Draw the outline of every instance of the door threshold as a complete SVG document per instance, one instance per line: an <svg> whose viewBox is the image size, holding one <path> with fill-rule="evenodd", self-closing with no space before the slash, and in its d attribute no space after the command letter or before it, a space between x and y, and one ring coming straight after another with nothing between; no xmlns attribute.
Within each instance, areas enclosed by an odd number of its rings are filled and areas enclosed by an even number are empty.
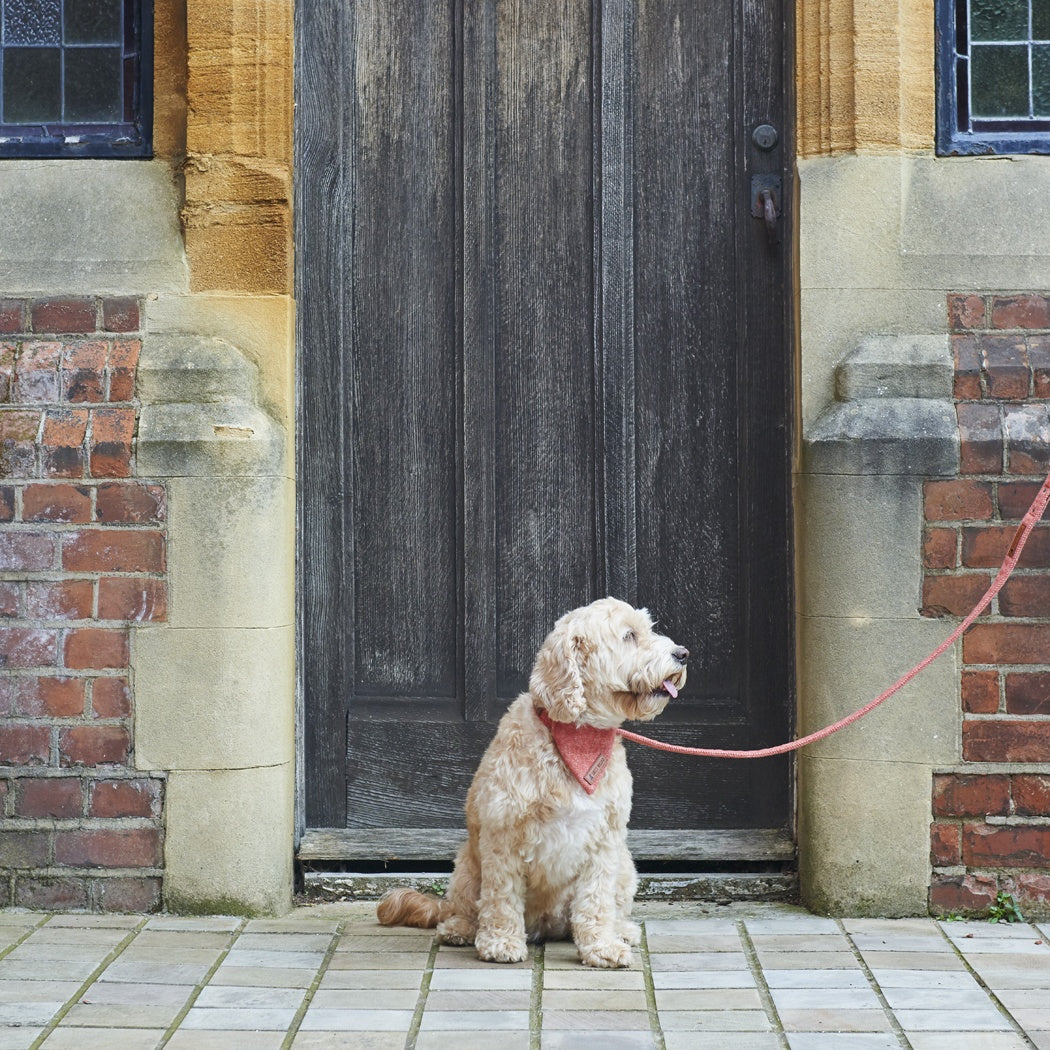
<svg viewBox="0 0 1050 1050"><path fill-rule="evenodd" d="M738 870L749 865L757 872L771 864L780 865L794 861L795 844L787 830L774 828L704 830L628 830L628 847L638 866L656 863L674 864L681 870L722 871L729 865ZM307 867L319 863L329 868L339 865L349 870L369 870L372 866L393 868L433 863L436 871L451 863L466 834L465 830L444 828L374 828L364 829L314 828L305 830L298 851L298 859Z"/></svg>
<svg viewBox="0 0 1050 1050"><path fill-rule="evenodd" d="M627 842L639 871L638 899L655 901L700 900L717 901L797 901L798 889L794 843L785 829L631 830ZM343 901L375 899L394 886L410 886L424 892L444 893L456 852L466 833L461 829L410 828L362 829L316 828L305 831L298 852L301 892L307 901Z"/></svg>
<svg viewBox="0 0 1050 1050"><path fill-rule="evenodd" d="M779 872L710 872L640 873L636 901L704 901L722 904L751 901L792 903L798 901L798 875L793 869ZM423 892L443 895L449 879L449 872L402 872L366 873L305 871L297 902L304 904L376 900L391 888L408 886Z"/></svg>

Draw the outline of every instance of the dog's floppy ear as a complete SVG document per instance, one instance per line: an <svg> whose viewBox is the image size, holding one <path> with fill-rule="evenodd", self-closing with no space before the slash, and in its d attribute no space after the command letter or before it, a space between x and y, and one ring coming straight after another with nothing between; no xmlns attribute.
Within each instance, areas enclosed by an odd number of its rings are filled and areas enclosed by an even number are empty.
<svg viewBox="0 0 1050 1050"><path fill-rule="evenodd" d="M583 638L575 637L564 625L552 631L539 651L530 679L530 690L545 708L553 721L575 722L584 714L586 707L580 664L592 647Z"/></svg>

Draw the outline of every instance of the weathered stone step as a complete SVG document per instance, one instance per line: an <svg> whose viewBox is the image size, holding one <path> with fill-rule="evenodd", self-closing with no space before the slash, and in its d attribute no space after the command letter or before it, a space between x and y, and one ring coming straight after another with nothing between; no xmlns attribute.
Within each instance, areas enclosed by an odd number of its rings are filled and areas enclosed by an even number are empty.
<svg viewBox="0 0 1050 1050"><path fill-rule="evenodd" d="M160 477L189 475L246 476L273 475L281 473L283 441L280 432L269 416L255 405L239 401L200 404L176 403L144 405L141 412L137 442L138 470L144 476Z"/></svg>
<svg viewBox="0 0 1050 1050"><path fill-rule="evenodd" d="M845 474L893 474L934 476L958 473L959 441L954 405L948 400L925 398L894 398L884 397L835 402L810 427L805 444L806 468L809 473Z"/></svg>
<svg viewBox="0 0 1050 1050"><path fill-rule="evenodd" d="M219 338L164 334L150 337L144 347L138 370L137 393L141 402L155 404L188 403L199 404L229 401L253 402L256 389L256 369L236 348Z"/></svg>
<svg viewBox="0 0 1050 1050"><path fill-rule="evenodd" d="M869 335L836 366L835 399L810 426L804 440L805 471L826 474L940 476L958 472L959 444L956 416L952 400L954 372L948 335Z"/></svg>
<svg viewBox="0 0 1050 1050"><path fill-rule="evenodd" d="M872 335L864 338L857 347L837 365L835 391L837 400L845 402L873 398L951 399L953 387L953 365L948 335Z"/></svg>

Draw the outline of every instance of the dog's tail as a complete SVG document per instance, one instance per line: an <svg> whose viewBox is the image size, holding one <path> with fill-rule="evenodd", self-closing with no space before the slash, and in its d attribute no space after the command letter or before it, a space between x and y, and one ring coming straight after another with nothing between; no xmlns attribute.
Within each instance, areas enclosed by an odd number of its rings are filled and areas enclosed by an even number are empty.
<svg viewBox="0 0 1050 1050"><path fill-rule="evenodd" d="M406 926L424 928L435 928L440 920L442 900L435 896L424 894L410 888L403 887L391 890L381 899L377 907L377 918L383 926Z"/></svg>

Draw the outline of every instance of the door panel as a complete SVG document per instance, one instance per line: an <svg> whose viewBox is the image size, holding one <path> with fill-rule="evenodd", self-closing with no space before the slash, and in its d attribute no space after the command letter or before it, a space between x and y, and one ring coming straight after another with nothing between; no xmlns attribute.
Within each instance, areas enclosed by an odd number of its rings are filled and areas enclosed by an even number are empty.
<svg viewBox="0 0 1050 1050"><path fill-rule="evenodd" d="M731 7L678 0L640 0L637 19L637 93L635 103L635 286L638 464L638 577L644 601L657 605L680 633L688 629L693 662L703 668L703 679L689 688L737 694L736 670L742 658L737 577L742 522L735 498L741 469L738 453L739 416L736 261L740 191L745 179L736 162L733 93Z"/></svg>
<svg viewBox="0 0 1050 1050"><path fill-rule="evenodd" d="M454 154L453 25L449 5L422 3L410 20L386 0L354 3L354 89L345 100L349 156L343 191L351 210L345 292L351 312L344 338L354 349L345 359L348 412L345 461L352 514L348 537L353 550L354 688L362 696L456 697L456 375L455 260L449 249L455 234Z"/></svg>
<svg viewBox="0 0 1050 1050"><path fill-rule="evenodd" d="M358 829L459 827L469 779L505 705L526 683L535 651L560 613L608 592L649 607L668 633L693 651L688 688L653 729L663 739L710 746L759 747L787 737L791 697L788 495L788 275L786 243L771 244L750 214L750 175L785 171L788 151L758 152L749 141L756 123L785 127L783 9L769 0L445 0L416 4L359 2L297 6L301 621L308 826ZM789 761L714 763L632 748L636 829L786 828L790 812Z"/></svg>
<svg viewBox="0 0 1050 1050"><path fill-rule="evenodd" d="M564 595L595 593L594 481L592 132L591 109L591 13L589 0L537 3L533 0L512 0L495 6L494 95L495 172L491 187L494 211L495 329L493 347L495 374L493 386L469 410L484 414L495 410L496 558L493 571L496 635L496 697L511 698L521 689L531 667L537 635L544 636Z"/></svg>

